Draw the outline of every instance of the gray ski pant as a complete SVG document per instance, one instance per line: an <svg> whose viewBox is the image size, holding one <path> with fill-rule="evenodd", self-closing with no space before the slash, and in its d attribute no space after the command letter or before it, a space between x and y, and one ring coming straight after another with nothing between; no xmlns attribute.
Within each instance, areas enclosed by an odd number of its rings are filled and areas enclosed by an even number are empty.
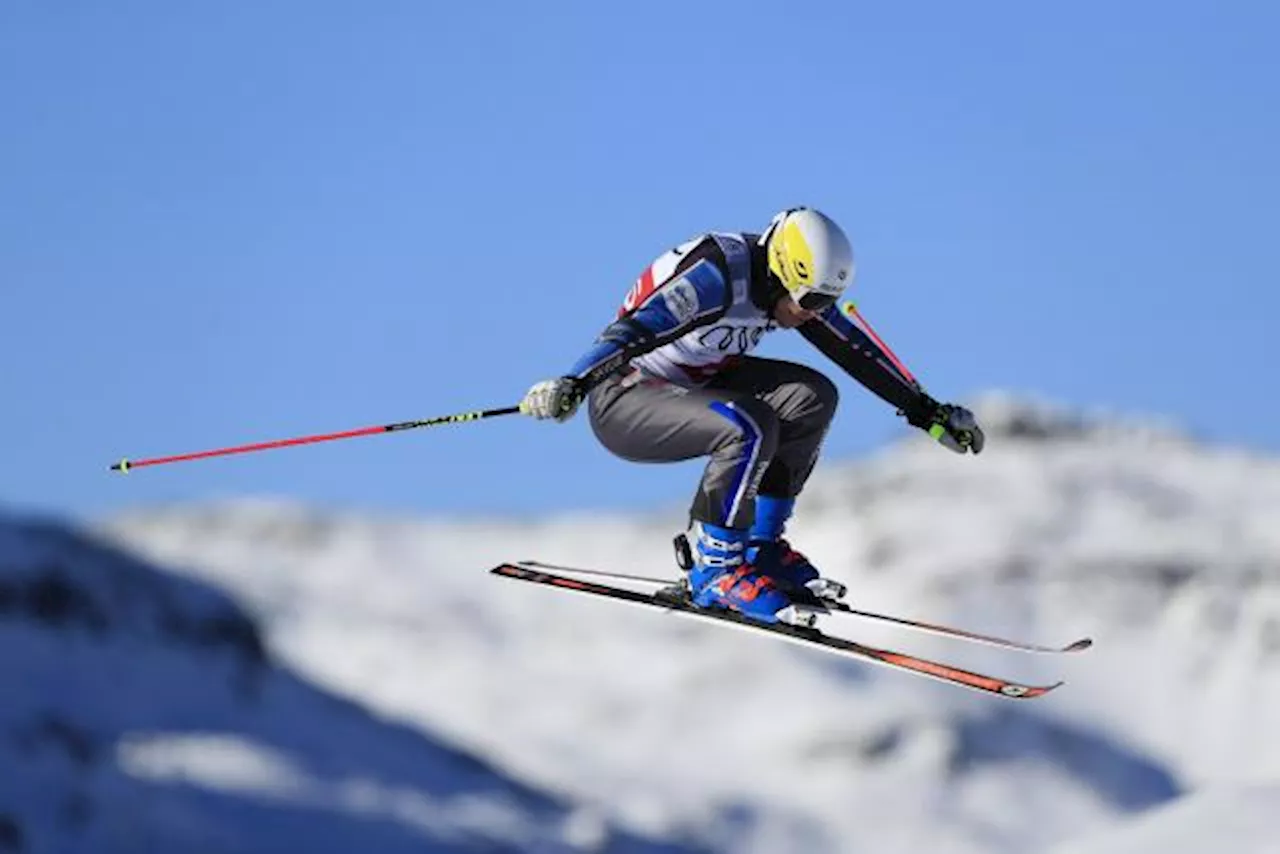
<svg viewBox="0 0 1280 854"><path fill-rule="evenodd" d="M820 448L837 406L838 392L832 381L817 371L797 363L746 356L738 363L720 372L706 387L688 388L635 371L609 378L589 394L590 423L597 438L613 454L629 461L654 463L680 461L710 456L691 508L691 519L730 528L745 529L753 523L756 493L783 498L798 496L816 462Z"/></svg>

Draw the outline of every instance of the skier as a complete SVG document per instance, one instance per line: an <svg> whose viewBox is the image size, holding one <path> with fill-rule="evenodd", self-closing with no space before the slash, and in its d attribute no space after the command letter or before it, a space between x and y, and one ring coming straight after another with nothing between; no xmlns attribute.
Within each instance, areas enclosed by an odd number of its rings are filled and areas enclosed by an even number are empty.
<svg viewBox="0 0 1280 854"><path fill-rule="evenodd" d="M834 221L812 208L793 208L777 214L763 234L709 232L658 257L630 288L616 317L566 375L534 384L520 404L521 412L539 419L568 420L588 395L590 424L598 440L613 454L634 462L668 462L710 456L690 510L691 565L688 580L694 605L728 609L755 620L810 625L816 612L814 597L843 597L845 586L822 576L781 534L813 466L837 406L837 388L824 374L803 365L747 355L768 331L794 328L841 368L950 450L978 454L985 436L969 409L932 399L880 341L844 316L835 303L855 277L850 240Z"/></svg>

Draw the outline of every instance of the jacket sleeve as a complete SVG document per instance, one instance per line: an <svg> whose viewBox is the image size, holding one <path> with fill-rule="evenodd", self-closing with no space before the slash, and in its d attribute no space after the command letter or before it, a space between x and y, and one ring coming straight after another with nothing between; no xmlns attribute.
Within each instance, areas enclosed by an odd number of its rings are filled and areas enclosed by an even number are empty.
<svg viewBox="0 0 1280 854"><path fill-rule="evenodd" d="M699 249L685 258L671 277L655 289L637 306L606 327L593 344L574 364L567 375L579 381L586 392L628 364L630 360L680 338L691 330L713 323L726 313L733 296L723 262L718 260L715 253Z"/></svg>
<svg viewBox="0 0 1280 854"><path fill-rule="evenodd" d="M816 318L802 325L799 330L805 338L862 385L893 406L914 426L928 429L940 404L927 394L918 382L904 374L880 345L842 314L834 304Z"/></svg>

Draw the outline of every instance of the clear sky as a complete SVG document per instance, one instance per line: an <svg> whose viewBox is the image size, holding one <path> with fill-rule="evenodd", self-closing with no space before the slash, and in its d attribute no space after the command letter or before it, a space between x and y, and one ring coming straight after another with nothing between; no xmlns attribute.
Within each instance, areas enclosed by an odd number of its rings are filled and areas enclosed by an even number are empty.
<svg viewBox="0 0 1280 854"><path fill-rule="evenodd" d="M564 427L514 418L109 475L109 462L512 404L534 380L562 374L608 320L642 266L670 245L706 230L759 230L781 206L818 205L847 227L860 260L856 296L867 317L937 398L963 400L988 387L1030 392L1071 404L1169 416L1208 439L1280 450L1276 324L1280 197L1280 3L882 3L328 2L324 0L202 3L5 0L0 18L0 504L82 516L166 501L269 493L330 505L422 512L534 512L542 509L651 506L685 501L700 466L640 467L613 459L596 444L583 417ZM884 404L844 379L842 410L827 446L830 459L864 453L907 431ZM777 333L760 354L822 361L794 334Z"/></svg>

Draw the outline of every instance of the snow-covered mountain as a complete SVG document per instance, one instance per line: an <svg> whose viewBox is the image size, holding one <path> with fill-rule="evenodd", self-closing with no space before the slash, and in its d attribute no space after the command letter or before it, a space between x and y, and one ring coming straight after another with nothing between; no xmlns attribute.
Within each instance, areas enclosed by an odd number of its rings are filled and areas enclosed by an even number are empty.
<svg viewBox="0 0 1280 854"><path fill-rule="evenodd" d="M721 851L1036 853L1118 833L1153 809L1246 786L1273 802L1280 775L1280 741L1271 737L1280 704L1280 461L1238 450L1203 446L1167 427L990 398L979 409L991 439L981 458L960 458L914 438L862 461L824 467L803 497L791 536L827 572L848 582L857 605L1048 643L1092 635L1098 646L1081 656L1037 658L916 635L850 619L829 619L827 630L1028 681L1065 678L1069 684L1043 700L1021 703L999 700L702 623L491 577L485 571L499 561L525 557L648 575L672 575L669 538L685 522L680 504L641 517L576 514L544 519L419 520L364 517L264 501L141 511L104 523L101 534L194 578L230 590L257 616L273 656L304 678L413 728L465 746L494 766L645 836L698 840Z"/></svg>
<svg viewBox="0 0 1280 854"><path fill-rule="evenodd" d="M0 773L0 851L25 853L181 851L220 852L624 851L649 852L690 850L671 843L645 843L560 795L549 794L416 727L378 717L355 703L309 684L271 654L259 627L228 596L199 581L172 575L55 524L0 521Z"/></svg>
<svg viewBox="0 0 1280 854"><path fill-rule="evenodd" d="M1182 798L1169 805L1152 810L1118 828L1110 828L1084 836L1055 849L1053 854L1209 854L1218 850L1235 854L1273 854L1277 849L1277 830L1280 826L1277 812L1280 808L1280 786L1273 784L1264 786L1221 786Z"/></svg>

